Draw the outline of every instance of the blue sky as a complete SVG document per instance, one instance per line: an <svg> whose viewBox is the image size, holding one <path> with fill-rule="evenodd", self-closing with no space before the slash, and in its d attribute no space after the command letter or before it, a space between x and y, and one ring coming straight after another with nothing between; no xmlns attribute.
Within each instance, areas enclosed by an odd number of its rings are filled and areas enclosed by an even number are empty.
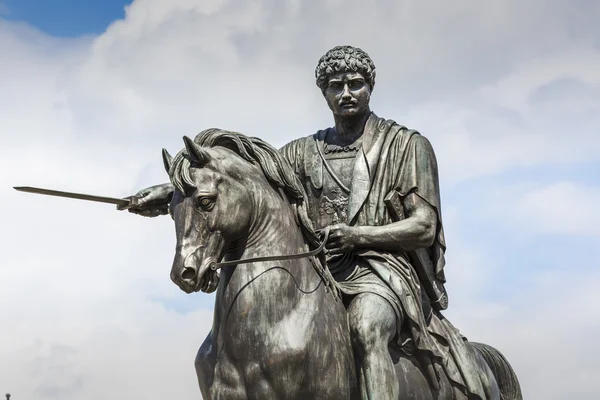
<svg viewBox="0 0 600 400"><path fill-rule="evenodd" d="M183 147L182 135L193 136L204 128L220 127L263 138L277 146L332 124L331 116L314 81L314 67L320 55L337 44L353 44L370 53L377 67L377 80L371 102L373 111L423 133L434 146L440 170L442 209L448 247L446 271L450 303L446 316L471 340L492 344L504 353L516 369L527 400L598 399L600 348L594 344L600 334L600 305L595 296L600 283L600 47L600 3L583 0L507 0L502 2L374 0L368 10L362 2L271 0L134 0L124 15L125 2L105 1L0 1L5 6L0 21L0 49L12 57L0 57L0 170L0 203L0 241L8 251L0 259L0 326L9 327L0 339L0 390L11 391L15 399L97 400L108 398L198 398L192 360L212 322L213 295L185 295L168 278L174 250L173 222L168 218L147 219L116 211L109 206L15 193L13 185L30 185L122 197L166 180L159 151L164 147L174 154ZM347 21L361 21L360 30Z"/></svg>
<svg viewBox="0 0 600 400"><path fill-rule="evenodd" d="M9 20L25 22L50 35L61 37L76 37L81 35L98 34L104 31L114 20L124 18L124 8L132 1L118 0L0 0L0 15Z"/></svg>

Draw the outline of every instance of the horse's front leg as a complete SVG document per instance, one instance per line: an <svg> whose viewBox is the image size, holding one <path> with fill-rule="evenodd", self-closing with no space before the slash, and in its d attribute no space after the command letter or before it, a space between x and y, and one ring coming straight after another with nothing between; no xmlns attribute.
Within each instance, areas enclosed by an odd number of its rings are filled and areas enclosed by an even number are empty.
<svg viewBox="0 0 600 400"><path fill-rule="evenodd" d="M201 346L196 356L195 362L195 366L198 382L203 400L247 400L252 398L246 388L246 385L237 364L232 361L227 352L222 352L218 355L218 348L213 342L212 334L209 334ZM257 397L260 398L275 398L273 397Z"/></svg>
<svg viewBox="0 0 600 400"><path fill-rule="evenodd" d="M212 344L212 332L209 333L198 351L195 360L195 368L199 386L203 399L211 399L210 390L214 382L214 373L217 359L216 350Z"/></svg>

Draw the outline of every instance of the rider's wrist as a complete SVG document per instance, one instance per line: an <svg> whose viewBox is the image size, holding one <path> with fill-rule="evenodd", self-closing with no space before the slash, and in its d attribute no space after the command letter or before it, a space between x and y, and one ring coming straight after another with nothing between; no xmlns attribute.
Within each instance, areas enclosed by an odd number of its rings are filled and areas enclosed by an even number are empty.
<svg viewBox="0 0 600 400"><path fill-rule="evenodd" d="M371 228L367 226L361 226L356 228L357 229L356 236L356 246L361 248L364 247L368 247L372 242L372 238L368 228Z"/></svg>

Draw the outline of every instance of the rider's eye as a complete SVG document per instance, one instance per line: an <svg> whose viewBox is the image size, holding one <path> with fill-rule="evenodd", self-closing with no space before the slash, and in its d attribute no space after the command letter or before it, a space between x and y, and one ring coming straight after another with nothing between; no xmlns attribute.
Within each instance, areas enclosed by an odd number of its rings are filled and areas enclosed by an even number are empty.
<svg viewBox="0 0 600 400"><path fill-rule="evenodd" d="M350 81L350 88L353 90L357 90L361 88L362 88L363 85L361 81L354 80L356 81Z"/></svg>
<svg viewBox="0 0 600 400"><path fill-rule="evenodd" d="M198 206L204 210L208 210L209 211L213 208L214 204L214 202L212 198L208 197L199 197L197 201Z"/></svg>

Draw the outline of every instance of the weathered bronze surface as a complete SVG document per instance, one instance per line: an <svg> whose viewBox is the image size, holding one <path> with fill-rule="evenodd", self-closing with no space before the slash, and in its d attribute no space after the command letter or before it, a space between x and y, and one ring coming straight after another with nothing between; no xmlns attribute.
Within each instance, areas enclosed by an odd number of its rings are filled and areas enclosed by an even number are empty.
<svg viewBox="0 0 600 400"><path fill-rule="evenodd" d="M196 356L196 372L204 399L522 399L518 379L506 359L493 347L467 341L440 312L448 307L444 269L445 244L436 158L430 142L418 132L376 115L368 107L375 82L375 66L366 52L348 45L329 50L318 62L315 80L333 114L335 126L289 143L279 151L258 139L218 129L203 130L194 140L185 139L185 148L173 158L164 151L163 160L171 182L142 190L128 211L148 216L167 214L167 207L176 225L177 245L170 278L185 292L217 290L213 327ZM215 270L210 266L221 261L302 253L318 247L324 230L328 230L325 255L301 259L257 262Z"/></svg>

